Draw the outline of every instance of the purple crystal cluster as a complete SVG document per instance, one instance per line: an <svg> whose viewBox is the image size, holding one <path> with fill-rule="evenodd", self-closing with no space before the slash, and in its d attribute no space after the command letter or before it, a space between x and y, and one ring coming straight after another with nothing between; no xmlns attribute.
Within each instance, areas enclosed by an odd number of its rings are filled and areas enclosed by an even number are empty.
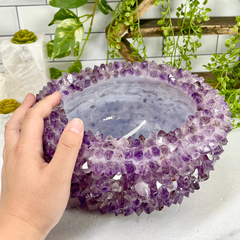
<svg viewBox="0 0 240 240"><path fill-rule="evenodd" d="M224 97L219 95L217 90L205 83L203 78L182 69L178 70L167 65L159 65L154 62L149 63L145 61L132 64L128 62L115 62L107 65L95 66L94 69L87 68L79 73L67 74L47 84L37 96L37 101L56 91L60 91L62 95L61 103L53 110L49 117L45 119L45 125L43 137L44 156L47 162L51 161L61 134L68 121L64 107L67 99L73 97L75 92L82 92L82 96L86 88L122 77L126 78L126 81L133 76L165 84L169 87L177 89L189 97L194 104L196 110L195 114L188 116L182 126L167 132L161 130L152 133L148 136L141 135L135 138L130 137L126 138L121 137L115 138L110 135L95 134L90 130L85 132L82 146L79 152L72 179L71 190L71 198L78 198L80 206L85 206L92 210L97 209L103 214L107 212L111 213L129 215L135 212L138 216L143 212L150 213L155 210L160 210L165 206L182 202L184 196L188 197L192 193L200 188L199 183L209 178L209 172L214 169L214 164L223 150L222 146L227 144L227 135L231 129L230 113L228 104L224 102Z"/></svg>

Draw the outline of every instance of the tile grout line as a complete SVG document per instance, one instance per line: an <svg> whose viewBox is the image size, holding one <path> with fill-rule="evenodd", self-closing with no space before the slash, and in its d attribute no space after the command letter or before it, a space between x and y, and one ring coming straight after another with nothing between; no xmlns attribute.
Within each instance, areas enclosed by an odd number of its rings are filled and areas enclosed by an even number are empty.
<svg viewBox="0 0 240 240"><path fill-rule="evenodd" d="M19 16L18 11L17 5L16 8L15 6L17 18L19 30L21 29L20 24Z"/></svg>
<svg viewBox="0 0 240 240"><path fill-rule="evenodd" d="M216 46L215 52L217 55L218 51L218 47L219 39L219 35L217 35Z"/></svg>
<svg viewBox="0 0 240 240"><path fill-rule="evenodd" d="M102 59L83 59L80 61L103 61L107 59L104 58L100 58ZM74 62L74 60L54 60L56 59L52 60L56 63L72 62ZM151 56L147 58L152 59L158 58L161 59L165 59L165 58L163 55L162 57L158 56ZM197 56L212 56L212 54L200 54ZM111 60L116 61L121 60L125 60L122 58L118 58L120 59L108 59ZM179 56L178 54L177 56Z"/></svg>

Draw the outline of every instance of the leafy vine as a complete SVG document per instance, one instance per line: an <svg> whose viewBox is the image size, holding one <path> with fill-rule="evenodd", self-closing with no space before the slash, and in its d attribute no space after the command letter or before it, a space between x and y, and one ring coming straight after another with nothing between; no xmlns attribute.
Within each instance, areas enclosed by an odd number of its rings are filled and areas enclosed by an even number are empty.
<svg viewBox="0 0 240 240"><path fill-rule="evenodd" d="M54 24L58 24L57 28L56 28L54 40L52 40L47 43L48 55L51 59L56 58L62 58L70 55L73 50L74 56L77 57L73 64L68 68L68 71L61 70L54 68L50 68L51 78L56 79L61 76L63 72L68 72L70 73L75 72L79 73L82 68L82 64L79 60L83 53L86 44L89 39L92 29L93 21L97 6L101 12L106 15L114 10L112 9L106 1L107 0L95 0L95 2L92 14L86 14L79 17L72 11L68 9L77 8L82 6L86 4L88 0L70 0L66 1L62 0L50 0L49 3L51 6L61 8L54 16L53 20L49 23L49 27ZM91 20L86 38L83 40L84 32L84 28L83 23L89 20L90 18ZM83 18L85 20L79 20ZM81 42L83 43L81 48Z"/></svg>
<svg viewBox="0 0 240 240"><path fill-rule="evenodd" d="M143 59L147 59L146 51L146 47L140 30L140 21L138 13L138 0L120 0L118 4L113 12L112 20L107 31L107 39L108 43L107 60L109 55L112 59L116 57L120 58L119 51L121 48L120 44L122 36L117 35L121 31L121 26L124 25L128 27L133 33L132 42L130 46L132 50L131 56L136 57L138 56L140 60ZM134 21L135 13L137 17L137 21Z"/></svg>
<svg viewBox="0 0 240 240"><path fill-rule="evenodd" d="M240 47L236 47L236 44L240 44L240 33L238 27L240 27L240 16L236 16L236 24L233 29L236 34L229 39L226 40L225 45L228 49L223 55L217 54L213 54L211 59L211 63L204 65L206 69L213 73L215 79L210 81L216 85L215 88L219 89L219 94L223 95L225 96L225 100L229 105L231 109L230 110L232 114L233 121L232 123L234 128L240 127L240 84L240 63L239 59L240 53Z"/></svg>
<svg viewBox="0 0 240 240"><path fill-rule="evenodd" d="M191 64L191 60L197 58L197 55L195 53L201 46L200 40L202 36L202 21L207 21L210 19L206 14L212 10L209 8L200 7L200 2L197 0L186 0L186 2L181 4L177 9L176 15L177 17L177 25L180 27L178 32L177 37L173 37L177 34L174 31L171 16L170 0L160 0L163 10L162 14L162 18L158 21L158 25L160 25L163 31L164 40L163 49L163 56L170 57L170 61L166 62L168 64L173 66L177 68L182 68L190 70L192 69ZM208 0L203 1L203 5L207 4ZM198 38L195 41L194 38ZM182 44L180 41L182 38ZM186 67L184 66L186 61Z"/></svg>

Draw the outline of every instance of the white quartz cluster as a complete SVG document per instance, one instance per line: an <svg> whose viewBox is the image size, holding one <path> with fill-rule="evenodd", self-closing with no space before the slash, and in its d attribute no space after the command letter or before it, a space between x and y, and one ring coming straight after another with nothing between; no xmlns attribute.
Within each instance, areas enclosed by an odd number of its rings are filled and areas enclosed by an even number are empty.
<svg viewBox="0 0 240 240"><path fill-rule="evenodd" d="M7 93L5 94L1 87L0 97L2 98L2 94L6 95L5 97L16 99L17 101L22 102L26 95L29 93L37 94L42 87L45 86L50 79L48 64L47 52L44 34L37 34L37 41L33 43L25 44L15 44L8 40L2 42L0 46L1 54L5 72L6 83L6 87Z"/></svg>

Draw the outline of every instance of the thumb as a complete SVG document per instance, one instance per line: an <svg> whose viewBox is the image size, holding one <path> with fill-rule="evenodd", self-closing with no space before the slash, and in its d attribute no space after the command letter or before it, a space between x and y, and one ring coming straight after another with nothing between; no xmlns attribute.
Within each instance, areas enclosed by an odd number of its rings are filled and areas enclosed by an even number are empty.
<svg viewBox="0 0 240 240"><path fill-rule="evenodd" d="M53 157L53 158L49 164L52 165L53 171L57 171L59 176L62 176L65 180L65 177L70 179L71 180L72 175L73 171L75 165L79 150L81 146L84 133L84 127L83 123L80 119L76 118L69 122L62 134L58 143L56 151Z"/></svg>

